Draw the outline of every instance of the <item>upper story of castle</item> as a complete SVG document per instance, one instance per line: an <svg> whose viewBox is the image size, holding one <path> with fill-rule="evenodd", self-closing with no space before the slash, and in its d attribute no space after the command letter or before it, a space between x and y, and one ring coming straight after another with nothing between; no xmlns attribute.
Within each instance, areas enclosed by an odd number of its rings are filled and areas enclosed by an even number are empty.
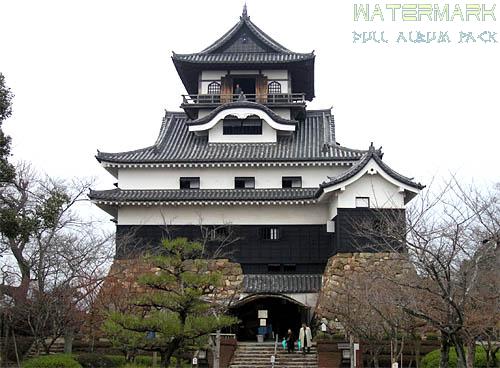
<svg viewBox="0 0 500 368"><path fill-rule="evenodd" d="M173 53L172 60L187 92L182 98L181 106L192 121L190 130L202 135L218 121L227 118L228 121L222 124L220 133L226 137L210 136L209 141L232 140L241 141L241 137L227 137L236 135L261 135L262 140L255 137L251 141L276 141L269 126L279 134L288 134L294 130L294 122L304 120L306 103L314 98L314 53L299 53L291 51L274 40L251 21L245 6L238 22L220 38L200 52L189 54L181 54ZM262 125L256 120L263 120L266 124ZM247 104L238 106L235 102ZM273 112L276 116L269 114L269 109ZM218 114L211 114L215 109Z"/></svg>
<svg viewBox="0 0 500 368"><path fill-rule="evenodd" d="M92 191L90 197L109 212L115 214L118 207L172 205L179 206L204 205L208 206L235 205L318 204L331 209L327 218L333 218L336 208L354 208L359 198L369 208L402 208L422 189L422 185L394 171L382 161L383 153L372 146L363 150L344 147L337 143L334 118L330 110L306 110L306 102L314 99L314 53L293 53L267 35L251 21L245 6L238 23L211 45L200 52L191 54L173 54L172 59L188 94L183 95L181 107L183 112L166 111L156 142L150 146L126 152L98 152L96 158L117 180L117 188L109 191Z"/></svg>

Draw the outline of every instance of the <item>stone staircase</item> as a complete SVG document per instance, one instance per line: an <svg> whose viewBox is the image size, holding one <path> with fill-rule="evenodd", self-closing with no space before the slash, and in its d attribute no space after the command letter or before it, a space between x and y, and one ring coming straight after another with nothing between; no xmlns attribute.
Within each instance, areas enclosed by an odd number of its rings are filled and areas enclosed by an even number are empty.
<svg viewBox="0 0 500 368"><path fill-rule="evenodd" d="M237 348L231 361L230 368L272 368L271 357L274 353L274 342L255 343L253 342L238 342ZM311 352L304 355L300 352L288 353L283 348L280 342L278 345L274 367L281 368L318 368L318 361L315 343L311 348Z"/></svg>

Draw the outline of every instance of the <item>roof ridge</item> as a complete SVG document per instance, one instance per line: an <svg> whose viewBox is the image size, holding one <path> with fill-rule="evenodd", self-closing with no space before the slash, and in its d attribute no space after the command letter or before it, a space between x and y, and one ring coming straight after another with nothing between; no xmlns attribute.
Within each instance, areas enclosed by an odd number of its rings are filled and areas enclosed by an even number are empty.
<svg viewBox="0 0 500 368"><path fill-rule="evenodd" d="M318 193L322 191L325 188L342 182L351 178L360 172L368 163L372 158L379 165L381 169L394 179L418 189L422 189L426 187L419 183L414 182L413 179L400 174L389 167L382 159L383 153L382 155L381 146L379 149L375 149L372 141L369 148L365 153L359 160L359 161L347 170L334 177L328 177L330 181L326 181L320 184L320 188Z"/></svg>

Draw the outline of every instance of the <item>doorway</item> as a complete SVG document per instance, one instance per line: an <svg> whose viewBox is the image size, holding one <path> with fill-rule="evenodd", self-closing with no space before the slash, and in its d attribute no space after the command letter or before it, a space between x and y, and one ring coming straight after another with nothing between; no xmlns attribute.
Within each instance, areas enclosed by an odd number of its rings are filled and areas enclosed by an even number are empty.
<svg viewBox="0 0 500 368"><path fill-rule="evenodd" d="M235 77L237 78L233 78L233 93L236 93L236 85L238 84L243 92L246 96L248 100L255 100L256 88L256 78L254 77Z"/></svg>
<svg viewBox="0 0 500 368"><path fill-rule="evenodd" d="M238 318L240 322L235 331L238 341L256 341L257 334L263 334L265 330L265 339L274 340L277 333L280 341L287 333L290 328L297 339L301 324L307 320L308 314L308 308L288 297L279 295L254 295L244 299L230 310L231 314ZM267 311L266 325L262 326L259 316L259 311Z"/></svg>

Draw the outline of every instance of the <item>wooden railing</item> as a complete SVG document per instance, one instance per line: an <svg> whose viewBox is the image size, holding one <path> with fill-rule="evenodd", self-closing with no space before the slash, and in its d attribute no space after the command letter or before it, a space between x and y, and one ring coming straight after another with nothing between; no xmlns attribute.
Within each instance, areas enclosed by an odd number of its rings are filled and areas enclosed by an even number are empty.
<svg viewBox="0 0 500 368"><path fill-rule="evenodd" d="M183 101L183 105L214 105L231 102L240 101L244 101L257 102L269 105L298 104L305 104L305 93L291 93L289 94L269 94L265 95L247 94L194 94L182 95Z"/></svg>

